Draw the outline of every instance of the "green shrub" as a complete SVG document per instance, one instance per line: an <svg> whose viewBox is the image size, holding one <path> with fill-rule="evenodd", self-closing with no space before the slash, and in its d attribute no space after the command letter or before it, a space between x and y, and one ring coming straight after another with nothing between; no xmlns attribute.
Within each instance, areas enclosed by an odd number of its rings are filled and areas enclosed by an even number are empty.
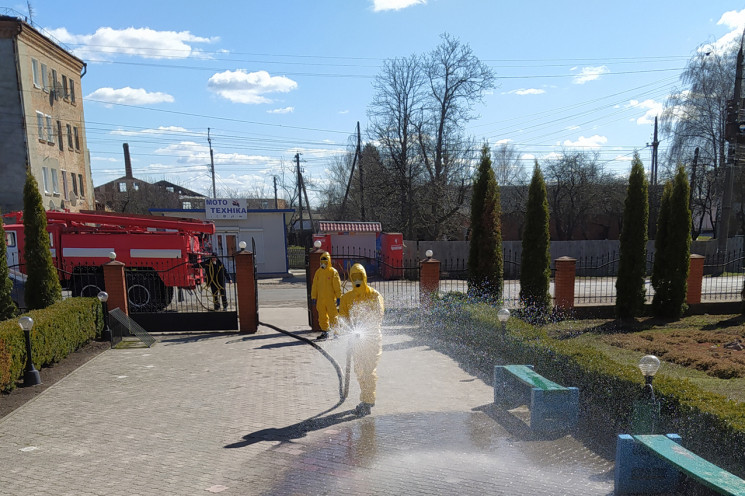
<svg viewBox="0 0 745 496"><path fill-rule="evenodd" d="M44 309L31 311L25 314L34 320L34 325L31 331L32 357L34 365L39 369L59 361L100 335L103 325L103 314L100 301L96 298L69 298ZM25 337L16 319L0 322L0 392L13 389L17 380L22 377L25 369L26 359Z"/></svg>

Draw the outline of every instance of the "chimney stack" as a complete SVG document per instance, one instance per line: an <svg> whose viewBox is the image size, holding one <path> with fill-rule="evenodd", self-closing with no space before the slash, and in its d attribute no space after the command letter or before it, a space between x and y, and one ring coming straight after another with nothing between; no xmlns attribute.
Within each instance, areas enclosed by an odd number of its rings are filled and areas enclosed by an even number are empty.
<svg viewBox="0 0 745 496"><path fill-rule="evenodd" d="M130 158L129 147L128 143L124 143L123 146L124 151L125 169L125 177L129 179L133 179L131 162Z"/></svg>

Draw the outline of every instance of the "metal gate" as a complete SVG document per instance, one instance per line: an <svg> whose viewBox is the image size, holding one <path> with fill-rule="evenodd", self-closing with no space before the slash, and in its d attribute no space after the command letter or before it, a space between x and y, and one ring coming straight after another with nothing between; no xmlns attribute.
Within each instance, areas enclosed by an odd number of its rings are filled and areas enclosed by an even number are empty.
<svg viewBox="0 0 745 496"><path fill-rule="evenodd" d="M148 267L128 267L125 273L130 317L149 332L162 332L220 330L238 330L237 309L237 294L235 280L235 273L227 269L235 267L233 256L217 257L224 273L224 283L216 277L209 278L210 271L206 268L201 269L201 277L197 285L192 287L179 287L182 278L175 276L183 265L195 265L188 262L166 268L153 267L150 263Z"/></svg>

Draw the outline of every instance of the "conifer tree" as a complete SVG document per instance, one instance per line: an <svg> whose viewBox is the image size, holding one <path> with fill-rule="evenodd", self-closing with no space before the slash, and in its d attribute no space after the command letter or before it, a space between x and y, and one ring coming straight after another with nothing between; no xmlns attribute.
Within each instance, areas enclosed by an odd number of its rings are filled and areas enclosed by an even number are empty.
<svg viewBox="0 0 745 496"><path fill-rule="evenodd" d="M51 305L61 299L61 288L57 272L52 260L49 236L46 228L47 224L46 215L36 180L28 170L24 189L24 210L23 214L24 232L24 255L26 267L27 279L25 291L26 306L30 309L40 309Z"/></svg>
<svg viewBox="0 0 745 496"><path fill-rule="evenodd" d="M547 313L550 308L550 246L549 211L545 181L536 161L529 191L527 204L526 221L522 244L520 283L520 299L523 306L536 312L539 318Z"/></svg>
<svg viewBox="0 0 745 496"><path fill-rule="evenodd" d="M471 202L471 232L468 263L469 277L469 295L492 302L497 302L502 298L503 276L503 259L501 233L501 212L499 188L492 166L489 147L485 144L482 149L481 161L473 189L473 194Z"/></svg>
<svg viewBox="0 0 745 496"><path fill-rule="evenodd" d="M646 250L647 238L647 227L649 214L648 187L644 169L639 155L635 152L632 165L624 208L622 231L620 237L620 258L616 283L617 296L616 301L616 313L617 317L624 319L639 315L643 307L645 298Z"/></svg>
<svg viewBox="0 0 745 496"><path fill-rule="evenodd" d="M691 215L689 207L689 196L690 188L684 168L680 166L673 180L665 185L662 199L655 243L655 259L653 269L652 282L655 292L652 305L654 316L664 318L679 318L686 307L687 280L689 269L691 234Z"/></svg>
<svg viewBox="0 0 745 496"><path fill-rule="evenodd" d="M12 282L9 276L9 270L7 260L7 248L4 228L0 215L0 320L6 320L12 317L16 314L16 309L12 299Z"/></svg>

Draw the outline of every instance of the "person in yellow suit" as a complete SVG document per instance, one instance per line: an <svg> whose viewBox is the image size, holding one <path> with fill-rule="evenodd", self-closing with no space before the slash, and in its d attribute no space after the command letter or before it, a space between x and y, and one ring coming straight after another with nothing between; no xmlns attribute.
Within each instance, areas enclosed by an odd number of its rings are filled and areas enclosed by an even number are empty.
<svg viewBox="0 0 745 496"><path fill-rule="evenodd" d="M361 392L360 397L361 403L355 408L355 413L360 416L368 415L375 403L377 378L376 369L382 353L382 337L381 328L384 311L384 302L382 296L374 289L367 284L367 276L364 267L360 264L355 264L350 268L349 279L353 285L352 290L344 294L341 299L339 311L339 316L348 320L346 328L359 331L359 335L350 337L355 374L358 380Z"/></svg>
<svg viewBox="0 0 745 496"><path fill-rule="evenodd" d="M338 314L337 306L341 295L341 285L340 278L336 269L332 267L330 254L327 252L323 252L320 258L320 267L315 273L312 284L311 291L311 303L316 307L318 315L318 322L322 332L316 339L323 340L328 338L328 330L335 325Z"/></svg>

